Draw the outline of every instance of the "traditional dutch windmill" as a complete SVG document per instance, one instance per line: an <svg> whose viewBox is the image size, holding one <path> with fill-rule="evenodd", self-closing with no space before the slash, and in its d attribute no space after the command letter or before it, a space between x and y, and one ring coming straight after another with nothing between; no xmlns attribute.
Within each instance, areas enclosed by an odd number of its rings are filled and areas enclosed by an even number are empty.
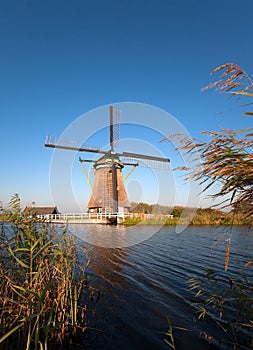
<svg viewBox="0 0 253 350"><path fill-rule="evenodd" d="M130 175L137 165L138 166L149 167L163 169L168 169L169 165L169 159L165 158L135 153L125 152L118 152L115 150L119 141L119 109L118 109L110 105L110 150L105 150L84 144L81 147L70 142L61 140L54 137L49 136L46 138L45 147L49 147L68 150L91 153L97 153L103 156L95 160L78 158L85 171L84 164L86 162L94 162L93 166L95 173L94 183L92 187L92 193L87 206L90 213L116 214L124 212L126 214L129 212L130 206L124 184L124 180ZM122 170L126 166L132 166L132 168L126 177L123 179L122 174Z"/></svg>

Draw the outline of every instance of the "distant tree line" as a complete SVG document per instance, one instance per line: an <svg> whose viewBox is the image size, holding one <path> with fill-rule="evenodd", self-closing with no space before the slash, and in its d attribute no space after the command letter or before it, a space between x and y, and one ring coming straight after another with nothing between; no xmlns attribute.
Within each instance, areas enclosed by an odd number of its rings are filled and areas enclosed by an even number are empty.
<svg viewBox="0 0 253 350"><path fill-rule="evenodd" d="M139 203L133 202L130 203L131 206L130 211L133 213L153 214L160 214L167 215L172 213L173 207L169 206L165 206L157 204L150 204L142 202Z"/></svg>
<svg viewBox="0 0 253 350"><path fill-rule="evenodd" d="M237 207L236 214L234 209L229 212L218 209L208 208L200 208L177 206L173 207L156 204L151 204L140 202L141 203L131 202L131 206L130 210L132 213L155 214L169 215L173 215L173 219L168 219L166 223L169 224L178 224L181 217L181 224L188 217L192 218L189 224L196 225L217 225L248 224L248 217L244 215L245 209L242 205L240 212Z"/></svg>

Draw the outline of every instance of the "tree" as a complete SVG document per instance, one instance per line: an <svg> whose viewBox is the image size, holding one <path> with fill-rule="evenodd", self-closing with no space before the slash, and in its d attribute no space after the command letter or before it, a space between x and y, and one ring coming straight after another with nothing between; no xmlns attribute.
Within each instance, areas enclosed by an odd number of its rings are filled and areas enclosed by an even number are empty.
<svg viewBox="0 0 253 350"><path fill-rule="evenodd" d="M181 216L183 209L183 208L176 207L174 208L173 209L171 213L172 216L173 214L173 217L179 218Z"/></svg>

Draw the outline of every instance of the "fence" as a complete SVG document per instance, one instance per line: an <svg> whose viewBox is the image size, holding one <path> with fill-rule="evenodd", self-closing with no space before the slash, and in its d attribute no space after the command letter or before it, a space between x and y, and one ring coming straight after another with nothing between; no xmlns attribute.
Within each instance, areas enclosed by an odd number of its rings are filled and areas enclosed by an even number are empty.
<svg viewBox="0 0 253 350"><path fill-rule="evenodd" d="M152 214L136 213L131 213L127 214L123 213L113 214L91 213L75 214L77 213L70 213L66 214L53 214L37 215L38 218L49 222L61 223L60 222L67 223L65 222L72 223L106 223L110 220L117 219L118 222L122 222L129 218L132 219L137 219L146 220L150 219L161 220L165 220L169 218L173 218L173 215Z"/></svg>

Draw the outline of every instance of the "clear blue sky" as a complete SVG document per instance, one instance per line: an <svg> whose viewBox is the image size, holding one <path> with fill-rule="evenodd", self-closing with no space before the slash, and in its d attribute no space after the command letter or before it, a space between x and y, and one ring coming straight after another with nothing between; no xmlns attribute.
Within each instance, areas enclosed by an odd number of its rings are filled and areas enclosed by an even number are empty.
<svg viewBox="0 0 253 350"><path fill-rule="evenodd" d="M210 82L210 70L223 63L236 62L253 77L253 29L252 22L253 4L252 0L237 1L233 0L140 0L74 1L62 0L25 0L0 0L0 107L1 125L0 152L1 161L0 182L0 199L5 205L12 194L19 193L23 206L34 201L39 205L53 204L49 183L50 161L53 149L43 148L45 135L59 136L76 118L94 108L123 101L138 102L153 105L170 113L179 120L193 137L200 137L201 130L216 130L222 127L238 128L251 126L251 121L241 116L243 110L232 108L240 104L212 91L200 92L201 88ZM73 179L73 186L86 203L89 196L84 187Z"/></svg>

